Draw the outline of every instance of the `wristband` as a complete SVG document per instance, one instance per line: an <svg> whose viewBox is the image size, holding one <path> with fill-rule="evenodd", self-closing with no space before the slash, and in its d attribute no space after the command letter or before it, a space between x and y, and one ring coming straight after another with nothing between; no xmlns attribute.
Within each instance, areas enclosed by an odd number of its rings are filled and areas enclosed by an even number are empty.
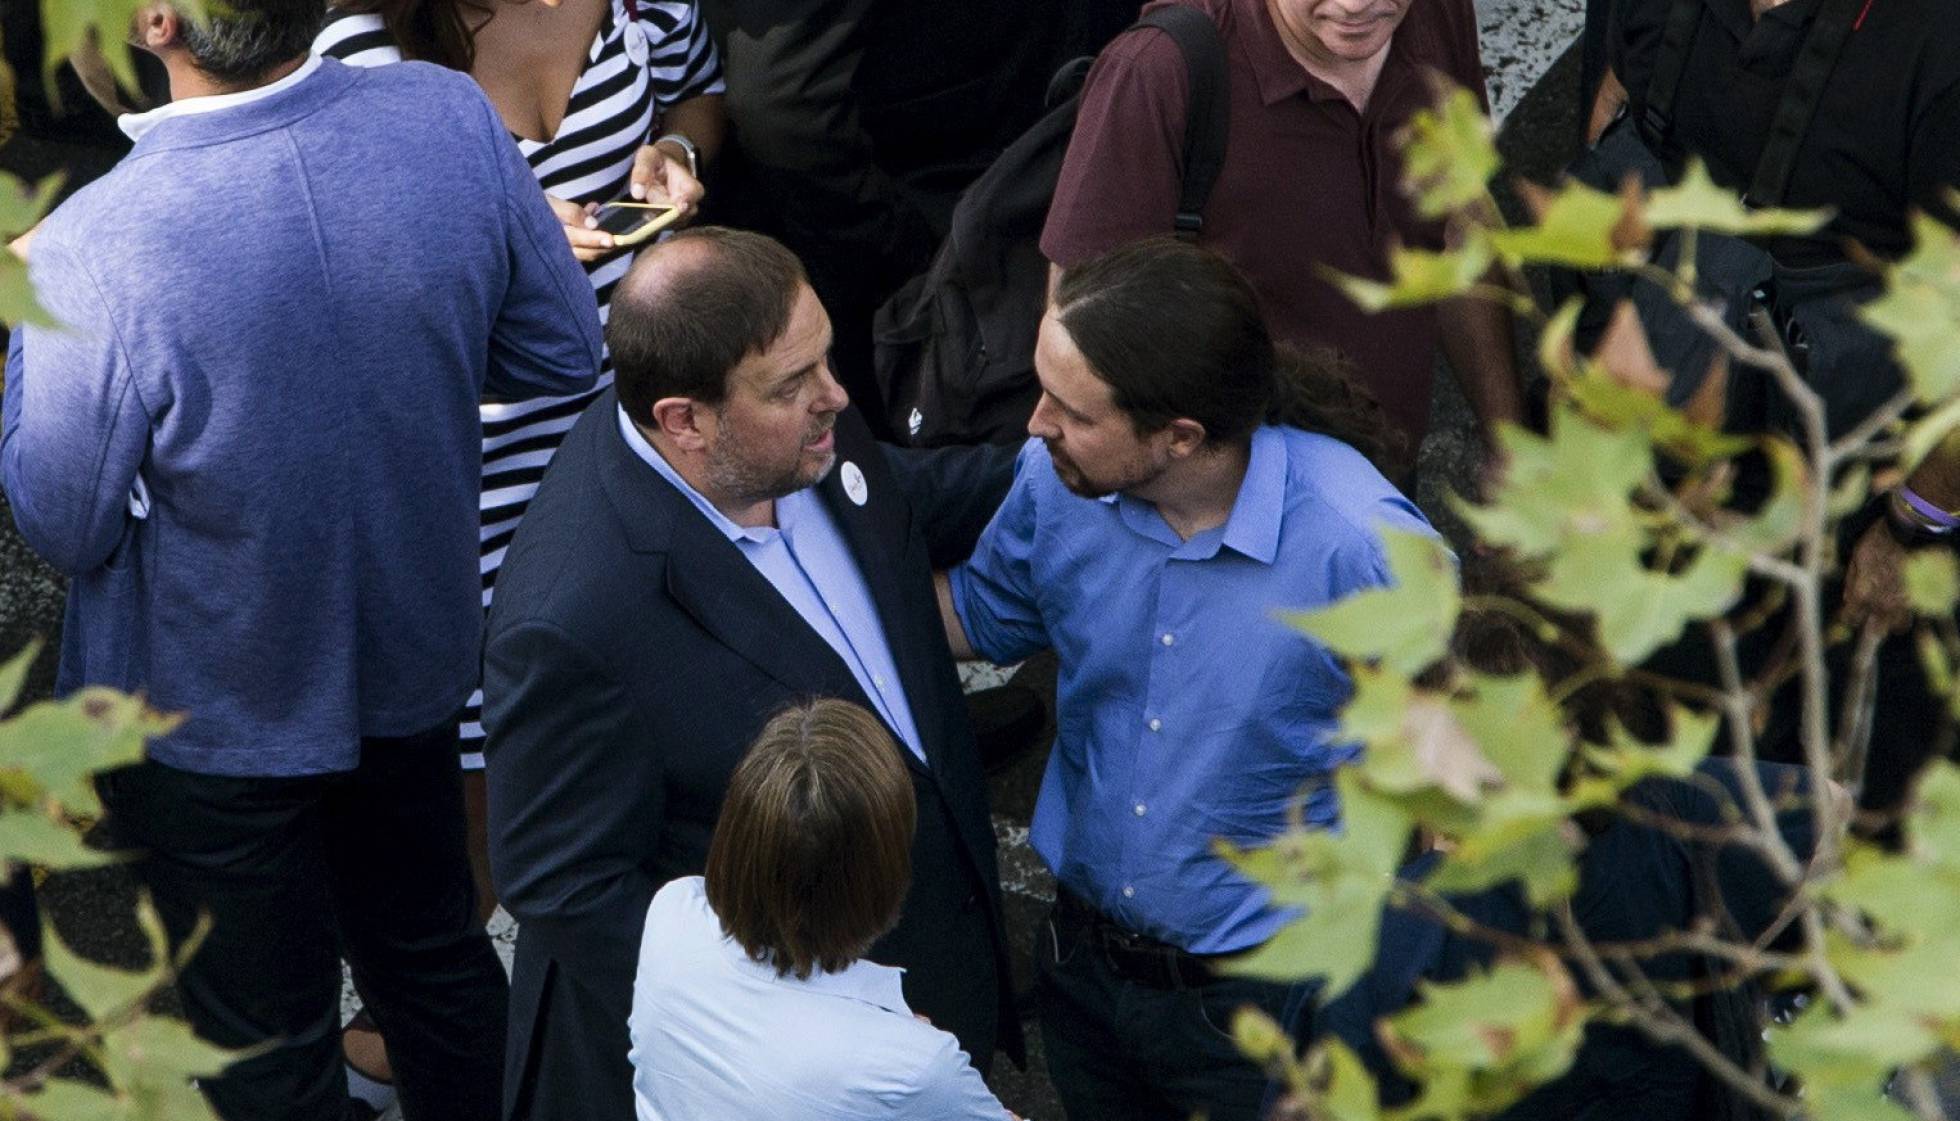
<svg viewBox="0 0 1960 1121"><path fill-rule="evenodd" d="M661 135L651 143L655 146L671 142L679 148L685 157L691 175L698 180L700 176L698 147L687 137L679 132L672 132Z"/></svg>
<svg viewBox="0 0 1960 1121"><path fill-rule="evenodd" d="M1950 532L1960 527L1960 517L1939 507L1922 497L1905 485L1901 485L1896 490L1897 495L1908 506L1926 523L1937 532Z"/></svg>
<svg viewBox="0 0 1960 1121"><path fill-rule="evenodd" d="M1883 522L1890 535L1900 544L1910 547L1947 542L1953 538L1953 528L1960 520L1924 500L1904 487L1898 487L1888 494L1885 500Z"/></svg>

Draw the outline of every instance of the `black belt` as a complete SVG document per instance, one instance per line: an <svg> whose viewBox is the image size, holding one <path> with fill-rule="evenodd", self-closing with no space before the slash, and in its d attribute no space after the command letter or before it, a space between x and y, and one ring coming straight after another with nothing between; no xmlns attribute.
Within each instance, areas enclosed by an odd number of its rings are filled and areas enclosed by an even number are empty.
<svg viewBox="0 0 1960 1121"><path fill-rule="evenodd" d="M1059 888L1053 914L1058 930L1082 931L1119 977L1132 982L1160 989L1185 989L1202 987L1221 978L1212 965L1214 958L1196 955L1175 946L1125 928L1069 891Z"/></svg>

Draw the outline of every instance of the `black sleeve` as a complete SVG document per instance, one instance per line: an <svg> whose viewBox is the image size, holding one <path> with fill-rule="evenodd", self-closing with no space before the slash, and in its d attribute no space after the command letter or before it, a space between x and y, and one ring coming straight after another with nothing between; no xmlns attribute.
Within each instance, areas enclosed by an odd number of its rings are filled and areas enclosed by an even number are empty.
<svg viewBox="0 0 1960 1121"><path fill-rule="evenodd" d="M1935 99L1914 127L1908 161L1908 200L1954 228L1960 229L1960 207L1955 206L1953 190L1960 187L1960 82L1956 82Z"/></svg>
<svg viewBox="0 0 1960 1121"><path fill-rule="evenodd" d="M722 41L728 114L743 154L783 226L785 238L803 258L828 301L840 300L836 265L846 263L870 299L924 268L937 242L930 221L878 164L872 138L865 127L857 90L870 11L879 0L723 0L708 7Z"/></svg>
<svg viewBox="0 0 1960 1121"><path fill-rule="evenodd" d="M1019 446L986 445L925 449L909 449L879 444L895 480L906 495L916 522L923 528L933 568L949 569L967 558L1012 485Z"/></svg>
<svg viewBox="0 0 1960 1121"><path fill-rule="evenodd" d="M539 938L551 957L576 973L591 992L628 994L647 911L657 885L642 871L662 830L664 790L658 742L639 726L624 690L577 641L550 623L525 621L492 635L486 649L484 681L490 858L501 903L521 924L526 939Z"/></svg>

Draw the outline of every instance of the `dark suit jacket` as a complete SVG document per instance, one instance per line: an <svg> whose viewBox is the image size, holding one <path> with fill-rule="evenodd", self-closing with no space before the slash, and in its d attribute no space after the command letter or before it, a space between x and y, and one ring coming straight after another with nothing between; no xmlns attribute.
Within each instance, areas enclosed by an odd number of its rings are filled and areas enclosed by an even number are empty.
<svg viewBox="0 0 1960 1121"><path fill-rule="evenodd" d="M727 778L766 718L792 699L824 694L871 706L845 664L688 500L633 454L618 430L615 393L607 392L589 408L556 455L500 572L487 638L484 708L492 869L503 904L519 921L506 1078L507 1117L625 1121L632 1117L626 1022L644 916L655 890L673 878L701 872ZM872 960L906 967L905 992L913 1007L956 1036L984 1071L997 1039L1019 1052L1018 1025L1011 1013L993 838L982 774L929 573L968 552L1011 480L1012 459L991 448L919 454L876 445L854 411L845 412L836 426L839 463L856 462L868 485L862 507L845 498L836 469L819 488L860 566L879 608L930 766L904 751L920 801L911 886L899 927L872 949Z"/></svg>

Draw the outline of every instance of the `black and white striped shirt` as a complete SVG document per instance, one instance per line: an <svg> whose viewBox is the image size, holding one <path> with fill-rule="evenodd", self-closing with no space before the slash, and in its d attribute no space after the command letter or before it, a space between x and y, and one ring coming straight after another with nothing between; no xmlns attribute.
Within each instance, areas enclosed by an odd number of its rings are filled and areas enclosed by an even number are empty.
<svg viewBox="0 0 1960 1121"><path fill-rule="evenodd" d="M608 201L625 196L636 153L651 137L663 111L680 101L724 90L718 58L694 0L609 0L609 7L572 90L566 113L554 137L544 142L513 136L547 194L580 203ZM494 577L522 515L552 455L585 406L613 381L610 357L606 357L596 389L582 395L482 405L483 439L480 550L483 605L490 606ZM403 56L377 14L333 17L315 41L315 52L359 67L399 62ZM610 293L632 264L632 253L621 253L586 265L603 321L607 317ZM462 729L467 752L480 748L479 694L472 696Z"/></svg>

